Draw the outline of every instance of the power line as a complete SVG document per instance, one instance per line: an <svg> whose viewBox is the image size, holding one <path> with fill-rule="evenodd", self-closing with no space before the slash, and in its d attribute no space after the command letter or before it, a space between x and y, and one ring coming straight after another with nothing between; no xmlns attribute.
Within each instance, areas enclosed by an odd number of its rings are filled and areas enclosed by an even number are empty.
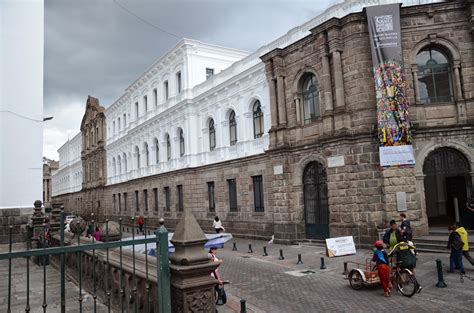
<svg viewBox="0 0 474 313"><path fill-rule="evenodd" d="M120 4L117 0L113 0L113 3L119 7L126 12L135 17L141 21L154 28L160 31L161 32L165 33L179 39L183 38L183 36L181 36L166 30L160 27L155 25L152 23L141 17L135 13L131 11L124 6Z"/></svg>

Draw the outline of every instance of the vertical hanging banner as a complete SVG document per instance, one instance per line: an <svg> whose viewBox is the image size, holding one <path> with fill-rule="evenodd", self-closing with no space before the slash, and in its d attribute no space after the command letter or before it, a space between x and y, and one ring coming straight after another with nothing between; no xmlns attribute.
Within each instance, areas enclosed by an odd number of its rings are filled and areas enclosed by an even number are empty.
<svg viewBox="0 0 474 313"><path fill-rule="evenodd" d="M406 93L401 42L400 17L400 3L387 5L366 7L366 11L369 30L376 94L380 164L382 166L415 165L415 160L412 145L412 139L408 111L408 98Z"/></svg>

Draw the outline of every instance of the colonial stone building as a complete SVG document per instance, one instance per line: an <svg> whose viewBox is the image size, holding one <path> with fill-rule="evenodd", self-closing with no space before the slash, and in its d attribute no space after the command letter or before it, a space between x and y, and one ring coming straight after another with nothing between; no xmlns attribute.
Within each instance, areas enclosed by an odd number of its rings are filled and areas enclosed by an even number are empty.
<svg viewBox="0 0 474 313"><path fill-rule="evenodd" d="M152 87L146 87L153 74L154 67L134 83L122 97L106 111L108 127L124 114L131 125L107 141L108 185L102 189L101 211L112 219L143 214L151 217L152 224L158 217L164 217L171 228L184 211L192 211L204 227L209 229L214 215L220 216L227 230L236 235L267 239L272 235L281 242L352 235L358 243L370 242L377 237L377 230L405 208L417 235L427 233L428 227L452 223L455 218L454 197L462 221L469 222L473 216L462 207L471 192L473 175L474 91L473 4L466 2L448 2L414 5L408 0L401 9L401 33L411 117L414 130L415 166L380 168L377 136L375 94L367 21L362 7L374 5L374 1L358 1L334 6L321 15L241 60L203 84L192 87L182 95L178 94L142 117L134 111L154 96ZM71 194L56 198L60 201L79 195ZM188 72L181 68L179 77L187 77ZM139 95L130 97L135 90L141 90ZM165 64L175 61L176 53ZM128 114L137 114L136 122ZM261 70L266 76L261 84ZM259 56L263 62L253 61Z"/></svg>

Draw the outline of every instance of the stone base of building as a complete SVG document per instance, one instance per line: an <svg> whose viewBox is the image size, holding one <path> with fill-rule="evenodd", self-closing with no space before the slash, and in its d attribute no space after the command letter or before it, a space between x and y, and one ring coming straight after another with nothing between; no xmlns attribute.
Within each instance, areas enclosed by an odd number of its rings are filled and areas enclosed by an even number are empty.
<svg viewBox="0 0 474 313"><path fill-rule="evenodd" d="M0 244L9 243L10 229L10 225L12 228L12 242L22 242L26 241L27 237L27 225L32 214L34 208L12 208L10 209L4 209L0 210Z"/></svg>

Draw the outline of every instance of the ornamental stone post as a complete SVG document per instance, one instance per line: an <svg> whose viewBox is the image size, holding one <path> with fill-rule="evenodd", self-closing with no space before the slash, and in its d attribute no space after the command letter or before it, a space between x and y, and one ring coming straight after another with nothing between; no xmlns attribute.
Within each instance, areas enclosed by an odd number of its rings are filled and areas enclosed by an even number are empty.
<svg viewBox="0 0 474 313"><path fill-rule="evenodd" d="M170 255L171 289L171 294L172 312L215 312L215 295L214 288L216 281L210 274L218 267L219 263L213 262L209 259L208 254L204 247L207 240L204 233L198 224L192 213L186 212L178 223L174 234L171 240L175 248L175 253Z"/></svg>
<svg viewBox="0 0 474 313"><path fill-rule="evenodd" d="M44 230L45 215L42 211L42 203L39 199L34 202L34 211L30 221L30 223L32 230L32 240L38 240L40 236Z"/></svg>
<svg viewBox="0 0 474 313"><path fill-rule="evenodd" d="M60 230L60 226L61 210L65 209L64 208L64 206L60 204L53 204L52 207L51 213L51 217L49 223L49 228L52 234L53 233Z"/></svg>

